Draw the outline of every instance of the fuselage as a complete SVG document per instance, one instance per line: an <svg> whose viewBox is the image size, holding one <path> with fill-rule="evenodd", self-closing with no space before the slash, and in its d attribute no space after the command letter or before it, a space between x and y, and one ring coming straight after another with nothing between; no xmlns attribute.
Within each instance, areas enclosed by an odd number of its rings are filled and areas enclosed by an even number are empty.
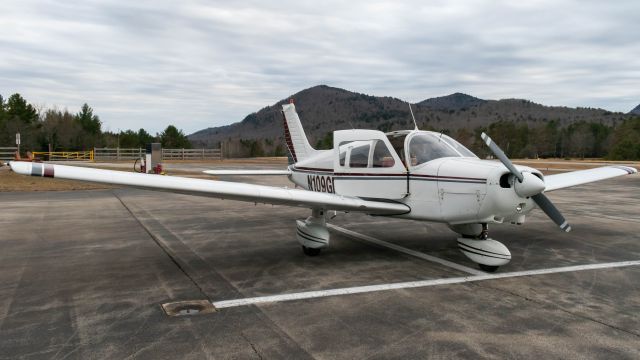
<svg viewBox="0 0 640 360"><path fill-rule="evenodd" d="M411 208L410 212L393 216L411 219L452 224L524 222L524 216L535 207L531 199L518 196L513 190L514 180L507 169L500 162L480 159L465 147L446 135L427 131L399 131L385 134L370 130L347 130L334 132L334 149L321 151L314 156L289 166L291 173L289 177L292 182L307 190L368 198L382 199L404 203ZM529 172L542 179L542 174L537 170L526 167L519 167L520 171Z"/></svg>

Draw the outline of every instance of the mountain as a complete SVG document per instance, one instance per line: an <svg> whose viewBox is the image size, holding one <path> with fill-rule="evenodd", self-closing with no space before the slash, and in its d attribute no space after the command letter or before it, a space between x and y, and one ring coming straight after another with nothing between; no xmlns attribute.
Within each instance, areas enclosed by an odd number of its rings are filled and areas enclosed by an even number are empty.
<svg viewBox="0 0 640 360"><path fill-rule="evenodd" d="M640 105L638 105L638 106L634 108L634 109L629 112L629 114L636 115L640 115Z"/></svg>
<svg viewBox="0 0 640 360"><path fill-rule="evenodd" d="M223 141L231 154L247 153L251 147L251 154L260 154L255 144L257 140L265 154L284 154L281 106L292 98L311 144L315 145L321 142L327 143L331 138L332 131L353 128L378 129L384 131L414 128L407 102L393 97L379 97L366 95L324 85L319 85L299 92L270 106L248 115L242 121L229 125L204 129L189 135L189 139L195 146L216 147ZM577 122L594 122L609 126L614 126L628 117L626 114L591 108L574 108L553 106L546 106L522 99L482 100L466 94L456 93L446 96L428 99L413 105L414 114L420 128L427 130L447 130L454 133L462 129L469 131L500 121L504 121L536 127L554 121L561 129Z"/></svg>
<svg viewBox="0 0 640 360"><path fill-rule="evenodd" d="M450 95L432 98L420 102L416 105L427 107L436 110L456 110L456 111L468 109L472 107L481 105L487 102L487 100L480 99L463 93L455 93Z"/></svg>

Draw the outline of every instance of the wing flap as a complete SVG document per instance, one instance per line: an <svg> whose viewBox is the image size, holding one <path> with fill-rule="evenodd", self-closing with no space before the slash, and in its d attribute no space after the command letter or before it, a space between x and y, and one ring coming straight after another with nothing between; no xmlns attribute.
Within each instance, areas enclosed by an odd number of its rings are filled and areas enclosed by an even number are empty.
<svg viewBox="0 0 640 360"><path fill-rule="evenodd" d="M13 161L9 163L14 172L24 175L41 176L83 181L105 183L168 192L260 203L295 206L331 210L361 212L369 214L384 215L404 214L411 210L408 206L400 203L361 199L361 198L296 189L283 188L261 185L190 178L128 172L60 165Z"/></svg>
<svg viewBox="0 0 640 360"><path fill-rule="evenodd" d="M565 188L603 180L615 177L637 173L637 169L625 166L609 166L590 169L545 176L544 178L546 186L545 191L546 192L552 191Z"/></svg>

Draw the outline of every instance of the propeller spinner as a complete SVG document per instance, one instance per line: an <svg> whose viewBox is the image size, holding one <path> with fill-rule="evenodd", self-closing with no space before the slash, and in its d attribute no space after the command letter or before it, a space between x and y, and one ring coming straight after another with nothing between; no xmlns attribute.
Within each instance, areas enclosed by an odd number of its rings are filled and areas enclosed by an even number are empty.
<svg viewBox="0 0 640 360"><path fill-rule="evenodd" d="M548 198L543 193L545 186L544 181L533 174L527 172L523 173L518 170L500 148L487 134L483 132L481 137L494 154L516 178L518 182L514 181L514 189L517 194L522 197L531 197L541 210L564 231L567 232L571 231L571 227L563 216Z"/></svg>

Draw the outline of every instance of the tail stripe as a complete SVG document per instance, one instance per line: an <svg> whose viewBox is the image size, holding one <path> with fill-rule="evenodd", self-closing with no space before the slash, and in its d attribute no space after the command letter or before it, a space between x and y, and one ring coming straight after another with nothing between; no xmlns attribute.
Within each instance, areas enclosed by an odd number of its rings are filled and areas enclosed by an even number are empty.
<svg viewBox="0 0 640 360"><path fill-rule="evenodd" d="M284 132L286 144L294 162L298 161L291 137L291 136L284 111L282 113L283 116Z"/></svg>
<svg viewBox="0 0 640 360"><path fill-rule="evenodd" d="M285 139L293 160L296 162L304 161L314 155L317 151L311 147L309 143L298 115L295 109L294 103L291 103L283 105Z"/></svg>

